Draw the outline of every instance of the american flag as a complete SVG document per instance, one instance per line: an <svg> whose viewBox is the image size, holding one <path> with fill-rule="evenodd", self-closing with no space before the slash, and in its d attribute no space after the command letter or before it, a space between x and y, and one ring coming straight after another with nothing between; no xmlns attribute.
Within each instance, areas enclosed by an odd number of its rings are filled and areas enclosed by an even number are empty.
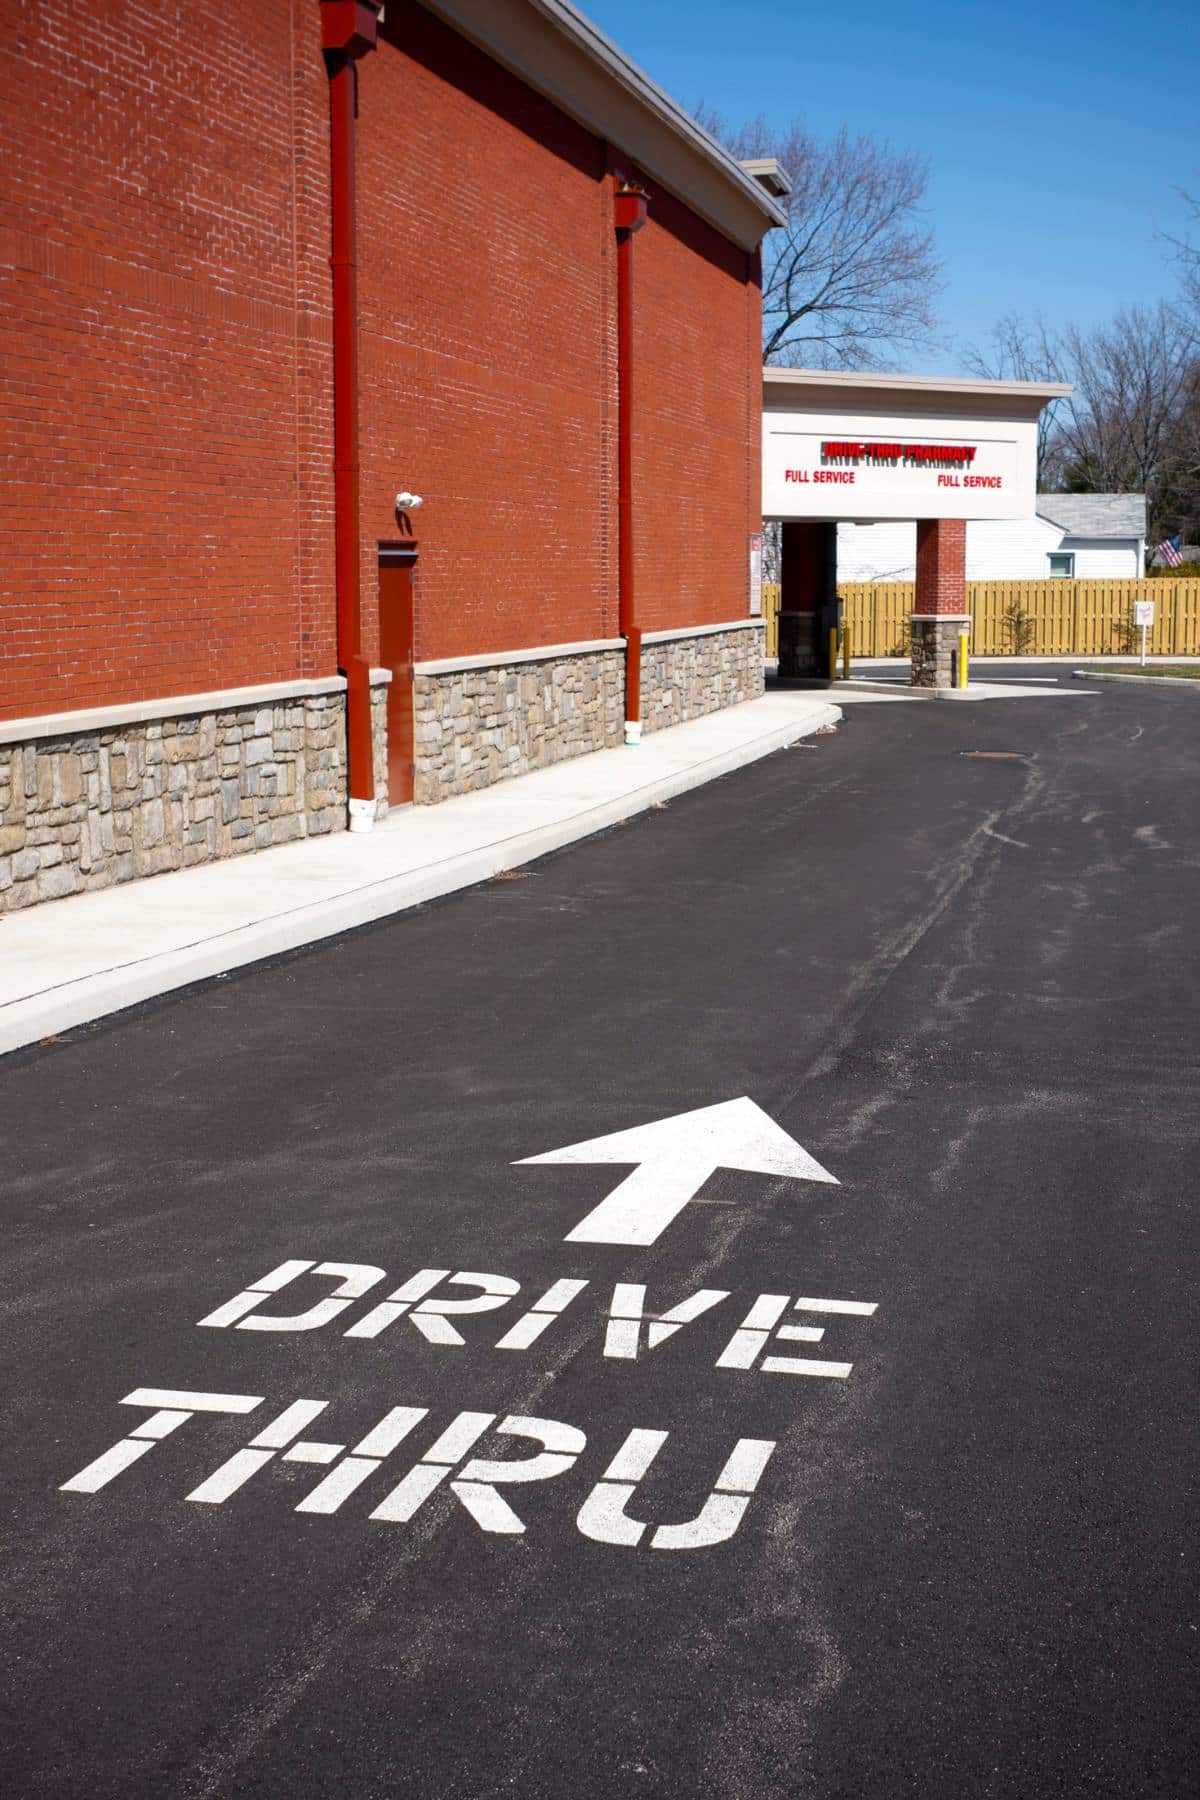
<svg viewBox="0 0 1200 1800"><path fill-rule="evenodd" d="M1181 546L1181 534L1177 533L1156 546L1155 552L1168 566L1177 567L1182 563Z"/></svg>

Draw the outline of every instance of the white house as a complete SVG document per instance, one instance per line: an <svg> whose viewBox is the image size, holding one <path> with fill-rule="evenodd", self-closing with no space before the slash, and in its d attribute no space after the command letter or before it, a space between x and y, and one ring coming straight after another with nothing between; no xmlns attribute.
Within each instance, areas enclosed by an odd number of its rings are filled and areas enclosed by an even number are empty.
<svg viewBox="0 0 1200 1800"><path fill-rule="evenodd" d="M1026 580L1053 577L1103 579L1138 578L1145 572L1146 506L1143 494L1039 494L1035 516L1020 519L970 520L967 525L966 570L967 580ZM837 530L837 572L839 581L913 581L915 577L915 526L912 522L891 521L872 524L840 523Z"/></svg>

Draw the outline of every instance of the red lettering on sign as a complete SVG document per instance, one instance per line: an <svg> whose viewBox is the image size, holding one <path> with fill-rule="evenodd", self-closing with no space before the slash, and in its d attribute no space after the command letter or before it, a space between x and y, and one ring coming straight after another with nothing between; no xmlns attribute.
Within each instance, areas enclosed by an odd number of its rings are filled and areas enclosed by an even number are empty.
<svg viewBox="0 0 1200 1800"><path fill-rule="evenodd" d="M822 441L820 448L823 461L901 462L918 466L933 464L972 465L977 454L977 446L909 443L829 441Z"/></svg>

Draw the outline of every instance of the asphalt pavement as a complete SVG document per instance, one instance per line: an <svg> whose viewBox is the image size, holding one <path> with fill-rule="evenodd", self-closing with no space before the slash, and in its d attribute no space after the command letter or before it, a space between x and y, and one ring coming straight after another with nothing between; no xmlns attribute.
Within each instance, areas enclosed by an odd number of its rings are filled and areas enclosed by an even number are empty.
<svg viewBox="0 0 1200 1800"><path fill-rule="evenodd" d="M1197 1790L1195 1177L1200 1094L1200 714L1194 694L1113 686L1071 699L854 707L841 726L544 861L402 917L185 992L2 1060L4 1484L0 1526L0 1711L5 1795L518 1800L849 1800L1189 1796Z"/></svg>

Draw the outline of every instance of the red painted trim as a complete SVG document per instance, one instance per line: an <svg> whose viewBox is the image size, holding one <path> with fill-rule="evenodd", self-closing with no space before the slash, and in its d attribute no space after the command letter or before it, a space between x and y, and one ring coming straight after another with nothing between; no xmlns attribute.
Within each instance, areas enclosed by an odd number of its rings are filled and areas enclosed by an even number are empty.
<svg viewBox="0 0 1200 1800"><path fill-rule="evenodd" d="M647 218L648 197L642 189L622 183L614 194L614 218L618 247L617 320L618 398L618 572L619 632L626 639L625 721L636 722L640 719L641 631L636 622L633 514L633 392L634 370L633 322L634 286L633 236Z"/></svg>
<svg viewBox="0 0 1200 1800"><path fill-rule="evenodd" d="M374 783L369 662L362 649L359 502L359 397L356 232L355 126L357 107L356 59L375 47L378 0L322 0L323 49L329 77L330 109L331 239L336 610L338 667L347 679L348 792L351 799L374 800Z"/></svg>
<svg viewBox="0 0 1200 1800"><path fill-rule="evenodd" d="M352 61L376 46L379 15L382 10L382 0L322 0L322 47L325 52L336 52Z"/></svg>

